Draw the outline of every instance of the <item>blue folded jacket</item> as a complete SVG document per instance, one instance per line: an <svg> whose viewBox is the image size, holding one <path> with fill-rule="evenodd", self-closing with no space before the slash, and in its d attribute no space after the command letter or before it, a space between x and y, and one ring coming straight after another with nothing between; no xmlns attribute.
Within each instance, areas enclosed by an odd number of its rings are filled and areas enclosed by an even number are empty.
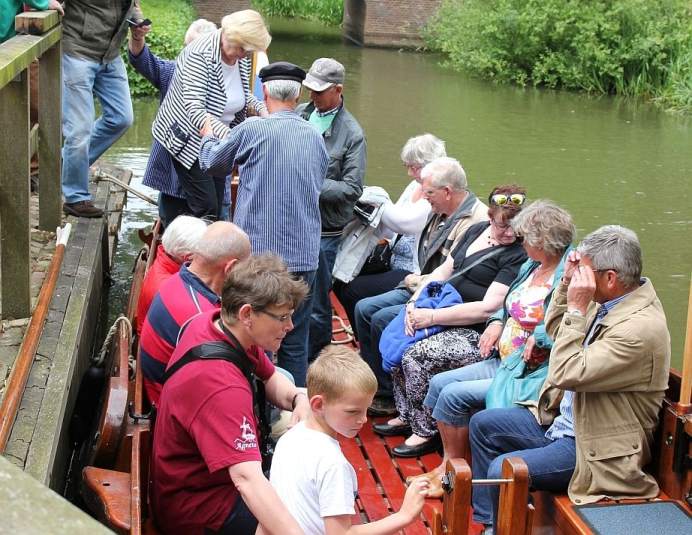
<svg viewBox="0 0 692 535"><path fill-rule="evenodd" d="M387 372L391 372L391 368L400 366L403 355L408 347L417 342L442 331L445 327L436 325L426 328L416 330L413 336L406 335L404 326L405 322L406 307L404 306L384 330L380 339L379 347L382 357L382 367ZM430 282L425 287L415 302L415 308L439 309L446 308L463 303L462 297L450 283Z"/></svg>

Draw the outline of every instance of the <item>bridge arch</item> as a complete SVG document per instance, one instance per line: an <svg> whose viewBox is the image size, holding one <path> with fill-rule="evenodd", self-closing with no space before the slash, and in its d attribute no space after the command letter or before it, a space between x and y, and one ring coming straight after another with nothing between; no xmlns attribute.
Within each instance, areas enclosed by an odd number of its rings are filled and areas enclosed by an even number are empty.
<svg viewBox="0 0 692 535"><path fill-rule="evenodd" d="M441 0L344 0L343 32L346 39L360 46L373 46L403 48L418 47L423 44L420 33L431 14L435 13L441 4ZM250 0L192 0L200 16L218 23L223 16L236 10L252 8Z"/></svg>

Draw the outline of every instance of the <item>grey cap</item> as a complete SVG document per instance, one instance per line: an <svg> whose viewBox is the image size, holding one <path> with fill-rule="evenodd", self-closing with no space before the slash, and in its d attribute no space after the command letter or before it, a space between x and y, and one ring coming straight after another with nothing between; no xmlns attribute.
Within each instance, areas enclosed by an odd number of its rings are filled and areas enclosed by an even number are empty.
<svg viewBox="0 0 692 535"><path fill-rule="evenodd" d="M320 58L314 61L303 83L304 86L314 91L321 92L336 84L343 84L345 77L345 70L343 65L334 59L330 58Z"/></svg>

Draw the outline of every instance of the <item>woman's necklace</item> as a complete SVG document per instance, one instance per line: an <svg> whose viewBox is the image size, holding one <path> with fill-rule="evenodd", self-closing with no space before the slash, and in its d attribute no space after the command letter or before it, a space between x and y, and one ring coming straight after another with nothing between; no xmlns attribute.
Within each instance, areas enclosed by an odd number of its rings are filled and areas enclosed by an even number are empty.
<svg viewBox="0 0 692 535"><path fill-rule="evenodd" d="M498 243L495 239L492 234L492 228L488 226L487 234L486 239L487 237L487 242L488 246L492 247L498 245Z"/></svg>
<svg viewBox="0 0 692 535"><path fill-rule="evenodd" d="M555 270L556 266L551 266L545 267L544 265L540 265L534 272L532 281L533 285L539 286L546 283L551 277Z"/></svg>

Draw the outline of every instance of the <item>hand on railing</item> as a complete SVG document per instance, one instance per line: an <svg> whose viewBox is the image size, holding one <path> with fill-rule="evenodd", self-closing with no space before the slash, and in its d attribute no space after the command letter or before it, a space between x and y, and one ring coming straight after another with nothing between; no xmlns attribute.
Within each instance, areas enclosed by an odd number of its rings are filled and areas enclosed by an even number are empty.
<svg viewBox="0 0 692 535"><path fill-rule="evenodd" d="M63 4L61 3L57 0L49 0L47 10L54 10L58 11L61 16L64 16L64 11Z"/></svg>

